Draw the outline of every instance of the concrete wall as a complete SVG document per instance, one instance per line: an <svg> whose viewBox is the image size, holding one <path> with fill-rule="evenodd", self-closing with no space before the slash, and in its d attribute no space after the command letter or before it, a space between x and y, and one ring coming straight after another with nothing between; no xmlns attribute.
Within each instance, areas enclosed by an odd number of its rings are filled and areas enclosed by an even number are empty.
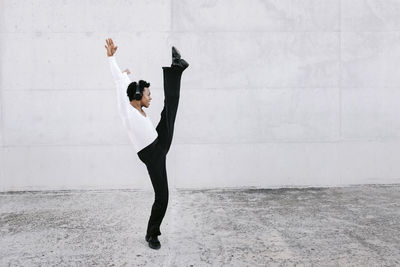
<svg viewBox="0 0 400 267"><path fill-rule="evenodd" d="M257 0L193 0L187 1L169 0L151 1L87 0L55 1L1 0L0 43L1 81L0 102L0 190L41 189L138 188L152 189L144 166L137 157L118 116L113 85L104 47L106 38L111 37L119 47L116 55L121 68L130 68L132 79L142 78L151 82L153 101L148 113L156 126L163 103L161 66L170 65L171 44L177 46L191 65L184 73L174 139L167 162L170 187L216 187L334 186L339 185L400 182L400 105L400 2L375 0Z"/></svg>

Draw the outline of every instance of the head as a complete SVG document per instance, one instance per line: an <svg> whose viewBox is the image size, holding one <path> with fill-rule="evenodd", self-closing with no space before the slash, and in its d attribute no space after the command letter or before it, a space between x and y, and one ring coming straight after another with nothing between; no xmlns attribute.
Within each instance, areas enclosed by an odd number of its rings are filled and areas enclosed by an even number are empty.
<svg viewBox="0 0 400 267"><path fill-rule="evenodd" d="M150 88L149 90L150 85L151 84L143 80L139 80L139 89L142 94L142 96L140 100L136 100L134 97L136 91L136 87L137 83L133 82L128 85L127 91L127 95L132 105L148 108L152 99L150 95L151 95Z"/></svg>

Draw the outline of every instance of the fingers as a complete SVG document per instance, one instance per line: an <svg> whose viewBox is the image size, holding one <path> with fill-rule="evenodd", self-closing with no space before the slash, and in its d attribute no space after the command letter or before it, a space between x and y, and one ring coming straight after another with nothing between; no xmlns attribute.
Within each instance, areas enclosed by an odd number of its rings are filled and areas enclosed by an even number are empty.
<svg viewBox="0 0 400 267"><path fill-rule="evenodd" d="M106 39L107 46L106 47L107 49L110 48L114 50L115 51L117 50L118 46L114 46L113 40L111 38L107 38L109 39Z"/></svg>

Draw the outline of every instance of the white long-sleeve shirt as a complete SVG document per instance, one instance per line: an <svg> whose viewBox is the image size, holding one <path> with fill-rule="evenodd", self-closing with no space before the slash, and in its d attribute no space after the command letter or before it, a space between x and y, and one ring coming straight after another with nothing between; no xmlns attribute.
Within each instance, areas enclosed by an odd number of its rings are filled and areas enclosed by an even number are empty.
<svg viewBox="0 0 400 267"><path fill-rule="evenodd" d="M108 58L113 79L116 87L117 99L117 103L120 116L122 120L123 124L128 131L129 137L136 151L136 153L150 144L157 138L158 134L153 124L148 115L146 117L139 111L130 104L129 99L127 95L127 89L128 85L132 82L128 76L126 72L122 73L116 61L115 55Z"/></svg>

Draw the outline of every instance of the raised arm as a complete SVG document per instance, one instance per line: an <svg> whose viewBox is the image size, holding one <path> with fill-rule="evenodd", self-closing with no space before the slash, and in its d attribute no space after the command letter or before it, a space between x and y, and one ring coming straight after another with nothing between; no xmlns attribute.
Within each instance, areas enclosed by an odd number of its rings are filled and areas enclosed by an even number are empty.
<svg viewBox="0 0 400 267"><path fill-rule="evenodd" d="M127 72L122 73L117 63L114 55L117 48L111 39L106 40L107 44L106 49L111 71L116 88L117 98L117 104L120 115L121 118L125 127L129 128L129 122L130 124L129 115L129 108L131 108L126 92L127 88L131 81L127 75Z"/></svg>
<svg viewBox="0 0 400 267"><path fill-rule="evenodd" d="M131 73L130 72L127 68L122 72L118 65L118 64L114 55L118 47L119 46L116 46L111 38L107 39L106 40L107 45L105 45L105 47L107 51L107 55L109 60L111 72L113 77L114 81L118 81L119 80L124 79L128 82L132 82L131 81L127 75Z"/></svg>

